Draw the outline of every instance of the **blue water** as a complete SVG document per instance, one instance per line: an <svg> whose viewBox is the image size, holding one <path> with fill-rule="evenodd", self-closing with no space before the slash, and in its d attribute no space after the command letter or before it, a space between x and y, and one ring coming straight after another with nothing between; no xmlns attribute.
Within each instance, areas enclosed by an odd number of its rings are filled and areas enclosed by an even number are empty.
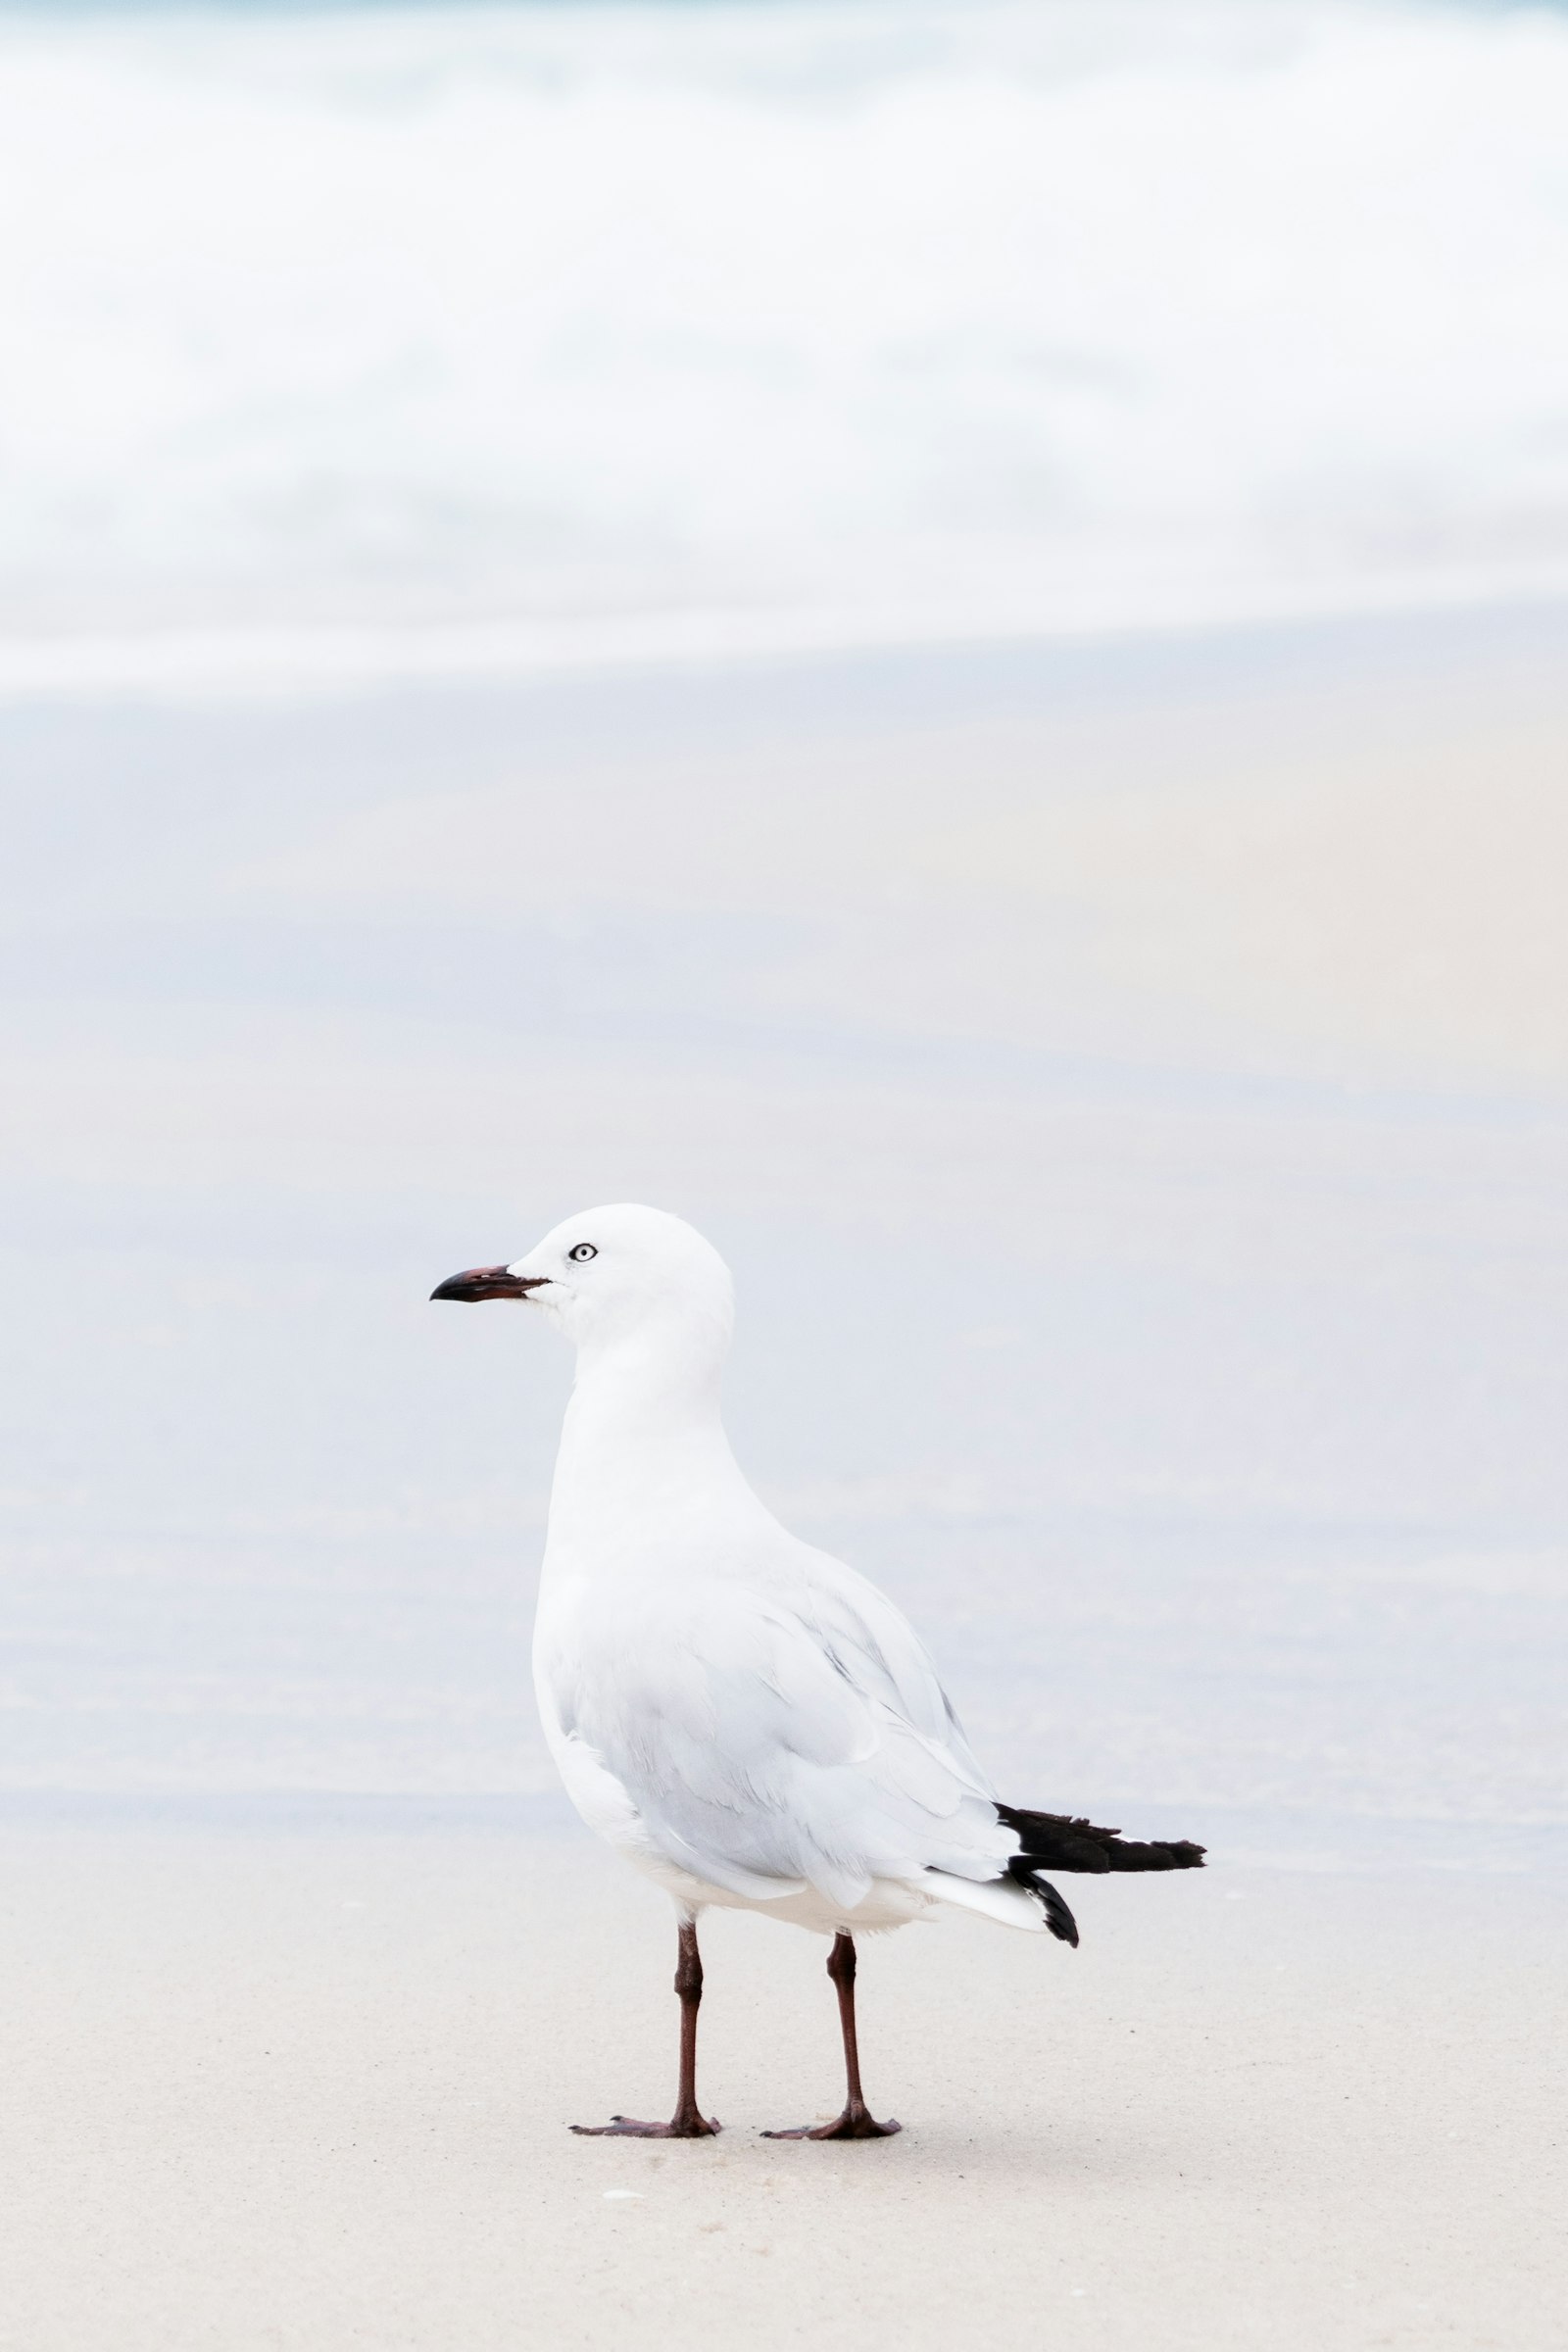
<svg viewBox="0 0 1568 2352"><path fill-rule="evenodd" d="M1568 583L1567 35L1559 12L1450 7L932 7L557 6L0 10L0 199L30 226L0 253L7 525L0 551L0 761L7 807L0 1232L13 1348L0 1391L0 1787L161 1803L338 1790L466 1804L550 1786L526 1689L531 1579L565 1366L503 1320L433 1313L430 1284L598 1197L662 1199L709 1225L737 1266L744 1311L732 1404L743 1455L790 1520L882 1577L920 1622L996 1774L1031 1801L1214 1820L1235 1851L1528 1859L1566 1820L1568 1592L1561 600Z"/></svg>
<svg viewBox="0 0 1568 2352"><path fill-rule="evenodd" d="M1557 423L1568 389L1568 215L1556 167L1568 95L1568 34L1559 13L1365 6L1316 13L1280 0L1125 11L1065 0L1047 8L795 5L10 12L0 26L0 192L31 224L0 264L13 359L0 382L0 434L14 468L0 570L0 689L220 674L364 677L1230 622L1560 594L1568 583L1568 465Z"/></svg>
<svg viewBox="0 0 1568 2352"><path fill-rule="evenodd" d="M1130 1019L1100 968L1092 901L1039 928L962 874L962 824L1008 807L1041 813L1055 762L1131 742L1138 769L1260 712L1261 740L1301 743L1304 711L1332 707L1452 734L1450 708L1518 719L1535 663L1561 670L1542 618L1059 654L804 664L290 703L55 704L0 711L14 836L1 990L10 1039L0 1225L12 1341L0 1399L0 1786L159 1803L339 1791L457 1803L549 1792L526 1673L532 1580L567 1366L542 1332L426 1304L453 1266L515 1250L573 1205L639 1194L686 1210L726 1249L742 1288L731 1416L742 1457L790 1521L877 1575L915 1616L996 1778L1026 1800L1180 1825L1251 1858L1518 1869L1556 1852L1567 1817L1568 1494L1564 1483L1567 1132L1556 1099L1497 1061L1489 1080L1310 1076L1285 1028L1205 1026L1065 1037L1064 1018ZM944 887L921 897L915 849L932 837Z"/></svg>

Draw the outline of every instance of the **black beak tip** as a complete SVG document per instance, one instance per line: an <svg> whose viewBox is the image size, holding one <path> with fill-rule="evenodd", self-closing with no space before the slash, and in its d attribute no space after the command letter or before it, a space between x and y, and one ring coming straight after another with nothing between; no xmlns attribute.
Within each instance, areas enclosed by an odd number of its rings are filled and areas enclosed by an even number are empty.
<svg viewBox="0 0 1568 2352"><path fill-rule="evenodd" d="M457 1274L440 1283L430 1295L431 1301L479 1302L493 1298L525 1298L531 1291L543 1286L544 1278L514 1276L505 1265L470 1269Z"/></svg>

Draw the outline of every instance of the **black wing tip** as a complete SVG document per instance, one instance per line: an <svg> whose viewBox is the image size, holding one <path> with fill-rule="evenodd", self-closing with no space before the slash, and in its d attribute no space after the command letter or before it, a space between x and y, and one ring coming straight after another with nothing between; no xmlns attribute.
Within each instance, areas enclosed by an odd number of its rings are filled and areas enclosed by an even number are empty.
<svg viewBox="0 0 1568 2352"><path fill-rule="evenodd" d="M1095 1876L1112 1872L1156 1872L1204 1867L1205 1847L1191 1840L1146 1841L1123 1840L1118 1830L1096 1825L1087 1819L997 1804L998 1818L1018 1837L1022 1850L1018 1860Z"/></svg>
<svg viewBox="0 0 1568 2352"><path fill-rule="evenodd" d="M1189 1840L1172 1841L1125 1842L1118 1841L1107 1848L1108 1866L1113 1872L1160 1872L1204 1867L1205 1847Z"/></svg>
<svg viewBox="0 0 1568 2352"><path fill-rule="evenodd" d="M1048 1882L1036 1876L1025 1882L1041 1903L1047 1926L1054 1936L1074 1948L1078 1947L1080 1938L1076 1922L1069 1908L1057 1890Z"/></svg>
<svg viewBox="0 0 1568 2352"><path fill-rule="evenodd" d="M1206 1847L1190 1840L1179 1840L1171 1843L1168 1849L1172 1858L1168 1867L1179 1869L1205 1868Z"/></svg>
<svg viewBox="0 0 1568 2352"><path fill-rule="evenodd" d="M1039 1865L1022 1855L1012 1858L1007 1867L1009 1876L1040 1903L1048 1928L1056 1938L1076 1948L1079 1943L1079 1933L1073 1914L1055 1886L1039 1874Z"/></svg>

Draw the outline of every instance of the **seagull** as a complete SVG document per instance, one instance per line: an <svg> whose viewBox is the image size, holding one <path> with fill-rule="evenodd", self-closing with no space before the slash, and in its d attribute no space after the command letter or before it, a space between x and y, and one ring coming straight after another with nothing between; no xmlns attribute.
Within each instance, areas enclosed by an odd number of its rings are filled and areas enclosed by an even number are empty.
<svg viewBox="0 0 1568 2352"><path fill-rule="evenodd" d="M832 1937L827 1969L837 1994L847 2084L845 2109L831 2124L764 2134L817 2140L885 2138L902 2127L873 2118L862 2095L856 2026L856 1936L959 1910L1077 1945L1073 1914L1045 1872L1171 1871L1201 1866L1204 1848L1190 1842L1133 1842L1085 1819L1003 1804L969 1744L924 1646L900 1610L864 1576L789 1533L754 1492L733 1456L720 1414L720 1377L734 1322L732 1277L716 1250L682 1218L648 1206L618 1203L571 1216L516 1262L469 1269L439 1284L433 1299L524 1301L577 1347L576 1369L553 1483L532 1659L545 1739L571 1801L588 1825L672 1897L678 1914L679 2092L671 2120L570 2127L583 2134L702 2139L720 2129L698 2106L695 2054L703 1977L696 1923L709 1906L747 1909Z"/></svg>

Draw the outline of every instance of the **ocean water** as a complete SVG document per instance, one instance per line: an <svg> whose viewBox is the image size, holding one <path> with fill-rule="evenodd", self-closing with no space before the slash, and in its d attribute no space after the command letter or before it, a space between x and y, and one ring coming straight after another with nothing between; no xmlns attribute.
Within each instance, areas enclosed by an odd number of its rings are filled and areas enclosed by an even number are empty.
<svg viewBox="0 0 1568 2352"><path fill-rule="evenodd" d="M625 658L1230 621L1558 592L1568 582L1567 23L1559 12L1333 0L1041 0L1039 5L710 5L20 11L0 14L0 286L9 359L0 380L0 682L36 685L484 671Z"/></svg>
<svg viewBox="0 0 1568 2352"><path fill-rule="evenodd" d="M431 1284L598 1198L654 1198L712 1230L742 1285L732 1410L743 1458L791 1521L883 1578L925 1629L981 1748L1014 1794L1181 1827L1237 1855L1528 1868L1568 1835L1568 23L1560 11L1280 0L1044 0L1036 6L644 6L0 9L0 1239L10 1341L0 1376L0 1788L38 1805L404 1795L462 1808L545 1799L525 1661L532 1577L566 1365L515 1317L428 1308Z"/></svg>
<svg viewBox="0 0 1568 2352"><path fill-rule="evenodd" d="M552 1338L505 1308L461 1314L426 1302L445 1273L519 1250L569 1208L630 1196L684 1210L725 1249L741 1291L730 1414L741 1457L788 1521L878 1576L914 1615L998 1780L1025 1798L1205 1837L1221 1857L1522 1870L1560 1854L1568 1826L1568 1052L1558 936L1535 909L1564 876L1562 612L1022 652L917 654L310 697L15 701L0 713L8 838L0 964L0 1245L10 1335L0 1384L0 1786L16 1796L189 1804L289 1791L513 1802L552 1788L527 1678L533 1578L568 1364Z"/></svg>

